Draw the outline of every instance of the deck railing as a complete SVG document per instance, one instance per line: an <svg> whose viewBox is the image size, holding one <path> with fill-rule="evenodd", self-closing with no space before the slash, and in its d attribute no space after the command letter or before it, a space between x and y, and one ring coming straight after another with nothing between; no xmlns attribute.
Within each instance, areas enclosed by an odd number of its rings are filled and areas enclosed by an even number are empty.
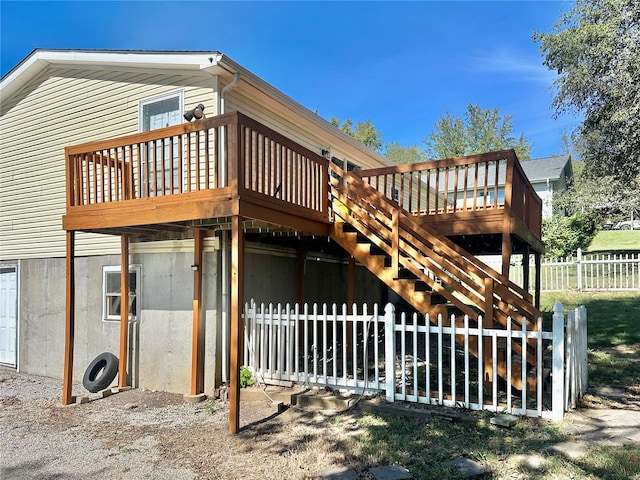
<svg viewBox="0 0 640 480"><path fill-rule="evenodd" d="M66 148L67 184L67 208L161 197L168 197L215 189L229 189L230 198L240 196L278 205L286 204L288 211L300 210L308 217L326 221L328 214L328 171L326 159L241 113L235 112L203 120L108 140L93 142Z"/></svg>
<svg viewBox="0 0 640 480"><path fill-rule="evenodd" d="M67 208L164 198L163 203L173 197L178 201L189 201L185 195L193 194L193 201L201 201L203 192L215 190L220 198L241 198L275 209L279 209L311 219L326 222L329 217L328 192L329 184L327 159L239 112L234 112L198 121L112 139L66 147ZM444 215L457 213L501 210L520 219L537 235L541 234L541 201L528 181L513 150L479 155L353 172L413 215Z"/></svg>
<svg viewBox="0 0 640 480"><path fill-rule="evenodd" d="M542 204L523 171L513 150L508 150L486 154L455 158L353 172L406 210L415 215L438 215L462 212L503 209L522 220L535 234L541 236L541 212Z"/></svg>

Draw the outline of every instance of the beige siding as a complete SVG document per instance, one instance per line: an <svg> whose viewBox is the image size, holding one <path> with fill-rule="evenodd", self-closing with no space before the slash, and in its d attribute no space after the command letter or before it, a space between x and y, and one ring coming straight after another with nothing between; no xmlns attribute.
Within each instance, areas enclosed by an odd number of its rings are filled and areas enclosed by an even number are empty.
<svg viewBox="0 0 640 480"><path fill-rule="evenodd" d="M65 234L61 227L61 218L65 211L65 188L64 147L96 140L111 138L138 132L139 100L178 90L183 90L185 109L204 102L208 116L217 111L217 79L213 77L199 77L94 69L50 68L30 82L20 93L9 99L3 99L0 121L0 261L27 258L63 257L65 253ZM245 82L241 83L227 94L226 111L239 110L319 154L323 148L330 148L333 155L367 167L382 166L379 158L365 154L332 128L322 128L296 110L272 99ZM77 237L77 255L100 255L119 252L118 238L80 233Z"/></svg>
<svg viewBox="0 0 640 480"><path fill-rule="evenodd" d="M185 107L200 102L205 103L208 111L214 111L213 92L214 78L159 75L98 70L58 69L52 68L33 80L18 96L3 102L0 124L0 260L30 258L63 257L65 253L65 234L61 227L61 218L65 211L65 189L64 146L135 133L138 129L138 109L140 100L172 91L184 90ZM77 237L77 255L96 255L119 252L118 238L80 233Z"/></svg>
<svg viewBox="0 0 640 480"><path fill-rule="evenodd" d="M369 155L354 147L351 142L345 141L338 129L320 129L303 116L282 106L274 101L261 97L262 101L257 101L255 97L256 91L241 83L227 94L226 107L227 111L237 110L242 112L286 136L292 140L319 154L323 149L330 148L332 155L344 160L349 160L364 168L372 168L386 166L375 155Z"/></svg>

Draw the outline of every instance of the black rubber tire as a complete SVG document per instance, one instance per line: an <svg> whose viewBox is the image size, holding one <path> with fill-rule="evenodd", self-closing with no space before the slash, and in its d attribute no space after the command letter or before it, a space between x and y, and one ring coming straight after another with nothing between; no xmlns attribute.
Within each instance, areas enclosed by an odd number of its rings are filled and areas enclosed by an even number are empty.
<svg viewBox="0 0 640 480"><path fill-rule="evenodd" d="M83 377L83 385L89 392L96 393L107 388L115 378L118 373L118 358L110 352L104 352L96 357L89 365L86 370Z"/></svg>

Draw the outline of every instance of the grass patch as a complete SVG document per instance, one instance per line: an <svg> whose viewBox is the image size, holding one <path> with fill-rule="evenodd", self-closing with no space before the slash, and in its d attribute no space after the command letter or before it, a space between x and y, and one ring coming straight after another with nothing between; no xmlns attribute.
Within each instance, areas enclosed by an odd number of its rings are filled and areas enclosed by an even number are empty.
<svg viewBox="0 0 640 480"><path fill-rule="evenodd" d="M640 386L640 313L640 290L629 292L551 292L541 294L541 308L545 315L545 323L550 321L554 303L559 300L567 309L583 305L587 307L589 362L589 386Z"/></svg>
<svg viewBox="0 0 640 480"><path fill-rule="evenodd" d="M350 464L356 466L398 464L405 466L415 478L426 479L456 478L454 472L442 467L442 463L461 456L487 464L494 474L504 469L503 460L505 456L541 450L547 445L567 440L568 436L552 426L543 425L533 420L525 420L512 430L501 429L492 425L488 421L454 423L436 418L427 419L381 414L367 414L359 420L360 434L351 436L341 440L339 446L345 453Z"/></svg>
<svg viewBox="0 0 640 480"><path fill-rule="evenodd" d="M357 425L346 435L338 439L338 449L344 452L349 464L358 470L371 465L399 464L404 466L418 479L458 478L455 472L443 468L442 463L456 458L465 457L481 462L490 469L490 478L502 479L523 478L640 480L640 445L610 446L596 444L582 457L573 460L548 449L559 442L571 441L572 437L557 426L535 419L524 419L511 430L492 426L487 419L492 415L485 412L478 414L478 421L453 423L434 417L424 419L377 413L370 413L357 420ZM545 322L550 322L554 303L559 300L569 309L584 304L588 309L589 383L593 386L640 386L640 291L632 292L554 292L541 294L541 307L545 315ZM533 454L537 455L540 465L527 464L526 459Z"/></svg>
<svg viewBox="0 0 640 480"><path fill-rule="evenodd" d="M452 423L435 417L425 419L374 413L369 413L358 420L356 431L338 441L338 447L344 452L349 464L358 470L371 465L399 464L405 466L415 478L424 480L448 478L458 478L455 472L442 467L442 463L455 458L466 457L485 464L491 470L491 478L504 479L516 478L597 479L640 479L639 468L640 446L612 447L595 445L584 458L570 460L547 449L554 444L571 440L570 435L562 432L558 426L531 419L523 420L512 429L504 429L490 425L483 415L477 422ZM533 468L522 461L523 457L534 453L540 456L542 463L538 468Z"/></svg>
<svg viewBox="0 0 640 480"><path fill-rule="evenodd" d="M629 251L640 251L640 230L609 230L607 231L599 231L591 243L587 250L589 253L602 252Z"/></svg>
<svg viewBox="0 0 640 480"><path fill-rule="evenodd" d="M545 292L541 294L541 309L545 314L545 319L551 319L554 303L559 300L568 309L573 309L580 305L586 305L588 317L588 344L589 348L632 346L640 342L640 291L612 292L571 292Z"/></svg>

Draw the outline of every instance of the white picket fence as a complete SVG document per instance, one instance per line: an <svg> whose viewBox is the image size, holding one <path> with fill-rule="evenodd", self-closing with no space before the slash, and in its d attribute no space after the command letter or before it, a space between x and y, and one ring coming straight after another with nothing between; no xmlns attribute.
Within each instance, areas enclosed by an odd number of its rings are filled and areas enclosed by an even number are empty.
<svg viewBox="0 0 640 480"><path fill-rule="evenodd" d="M510 322L507 329L484 328L481 316L475 322L465 316L462 328L439 316L436 324L430 324L429 318L417 315L396 314L391 303L381 315L376 305L370 314L364 304L359 314L354 304L350 314L345 305L338 307L262 305L252 304L245 305L245 343L244 362L261 382L270 384L295 383L302 385L324 387L356 393L384 394L388 402L403 401L499 412L560 420L567 409L575 406L584 393L587 385L586 311L583 307L569 312L566 318L561 304L556 304L551 330L543 332L542 319L538 319L536 331L526 331L526 321L514 328L515 322ZM512 389L512 378L529 378L529 383L535 385L534 391ZM483 348L490 348L492 364L489 369L477 358L485 358ZM497 377L498 362L506 362L507 373L504 381ZM522 357L516 356L513 348L516 344L522 347ZM527 343L535 344L535 352L527 353ZM472 344L477 347L476 356L472 352ZM492 378L484 378L487 372L492 372Z"/></svg>
<svg viewBox="0 0 640 480"><path fill-rule="evenodd" d="M610 254L584 254L579 248L575 256L551 260L546 258L541 264L541 291L563 291L567 290L590 291L623 290L640 290L640 253ZM523 270L520 257L510 269L510 279L519 285L523 284ZM482 260L498 271L501 267L501 259L494 256L483 256ZM529 269L530 273L530 285L534 286L535 264L532 258Z"/></svg>

